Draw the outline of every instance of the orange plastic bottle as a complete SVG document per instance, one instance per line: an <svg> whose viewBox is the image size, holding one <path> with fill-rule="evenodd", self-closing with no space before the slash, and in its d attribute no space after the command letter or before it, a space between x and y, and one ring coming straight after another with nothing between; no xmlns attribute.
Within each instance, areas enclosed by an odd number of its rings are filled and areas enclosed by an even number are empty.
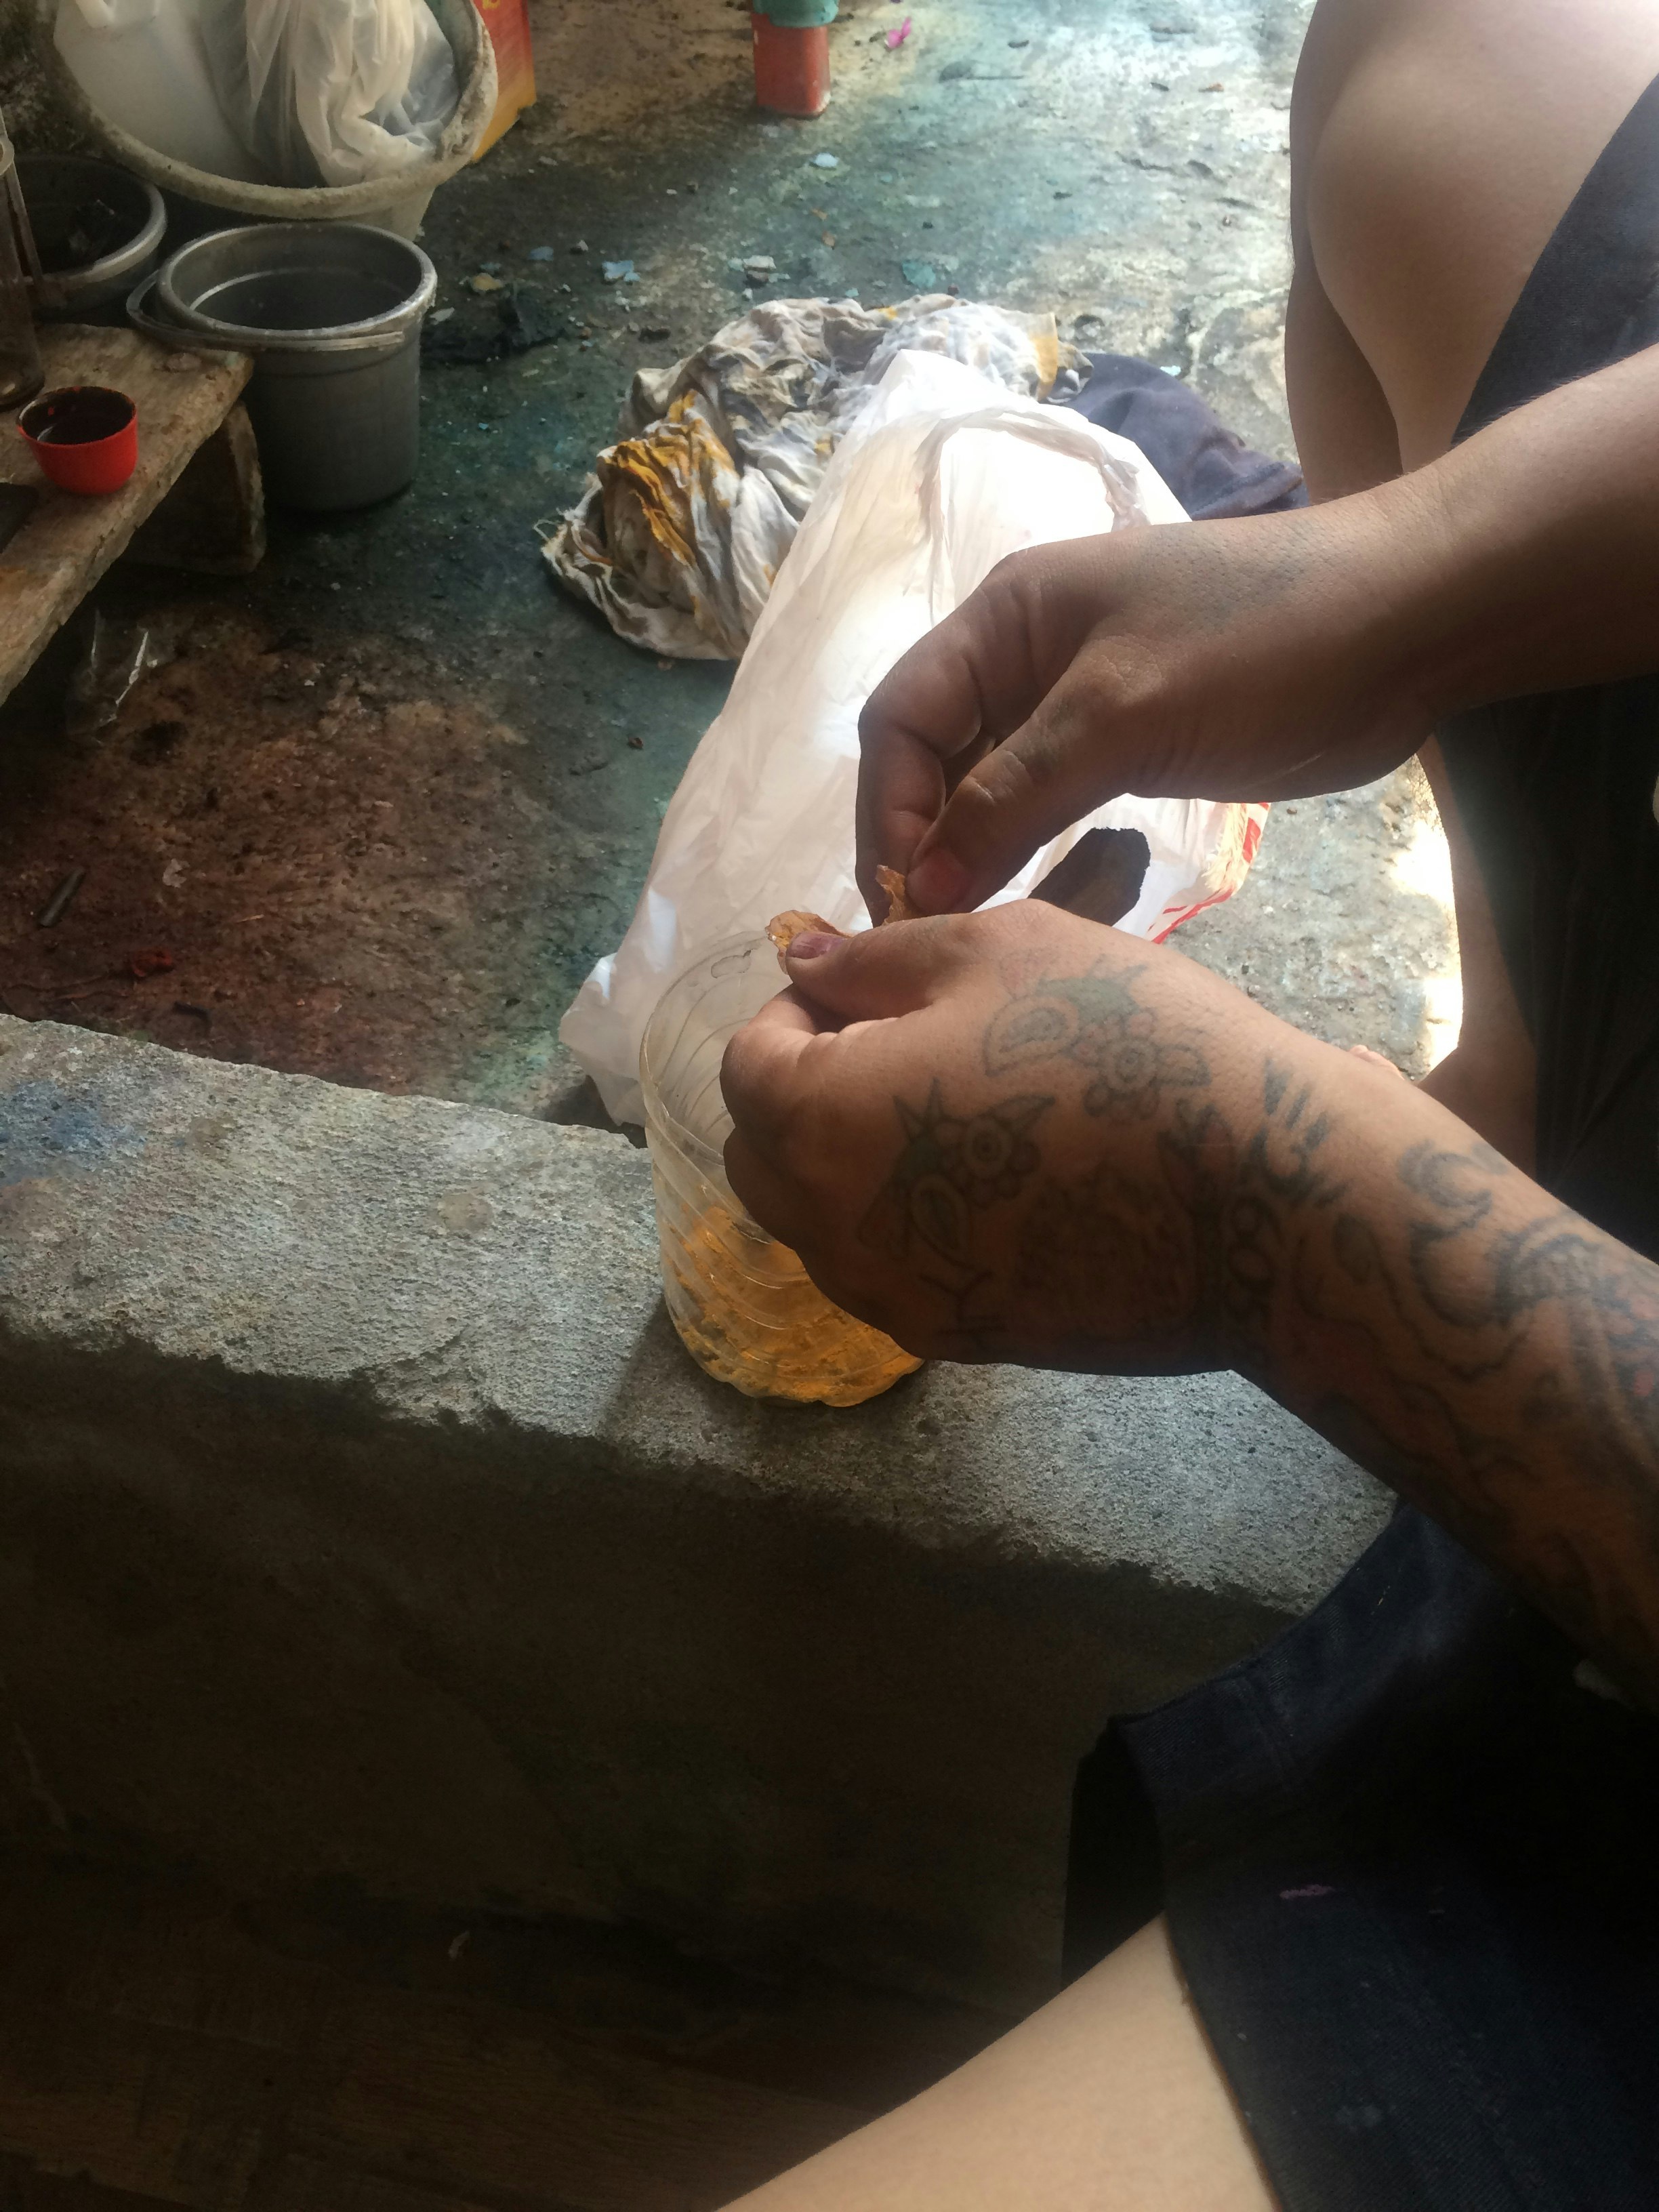
<svg viewBox="0 0 1659 2212"><path fill-rule="evenodd" d="M816 118L828 105L830 91L828 26L836 14L836 0L767 0L751 14L757 105L772 112L800 118Z"/></svg>

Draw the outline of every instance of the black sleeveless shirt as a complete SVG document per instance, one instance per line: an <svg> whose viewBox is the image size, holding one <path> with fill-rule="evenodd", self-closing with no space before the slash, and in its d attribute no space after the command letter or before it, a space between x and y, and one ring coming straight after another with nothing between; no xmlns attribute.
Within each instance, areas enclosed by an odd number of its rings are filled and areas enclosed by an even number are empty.
<svg viewBox="0 0 1659 2212"><path fill-rule="evenodd" d="M1504 955L1539 1055L1538 1176L1547 1188L1609 1233L1659 1259L1659 674L1505 703L1466 714L1441 733L1449 774L1486 882ZM1659 343L1659 82L1639 101L1607 148L1544 251L1480 377L1456 434L1460 440L1543 393ZM1653 664L1659 672L1659 585L1655 585Z"/></svg>
<svg viewBox="0 0 1659 2212"><path fill-rule="evenodd" d="M1406 1506L1322 1605L1266 1650L1155 1713L1115 1722L1078 1778L1068 1911L1068 1965L1079 1972L1163 1904L1187 1983L1286 2212L1644 2212L1659 2203L1659 1722L1599 1692L1571 1641L1431 1521ZM1480 709L1442 734L1455 790L1488 886L1503 950L1538 1049L1540 1177L1566 1202L1633 1247L1659 1255L1659 676ZM1659 341L1659 83L1613 139L1540 258L1477 387L1459 433Z"/></svg>

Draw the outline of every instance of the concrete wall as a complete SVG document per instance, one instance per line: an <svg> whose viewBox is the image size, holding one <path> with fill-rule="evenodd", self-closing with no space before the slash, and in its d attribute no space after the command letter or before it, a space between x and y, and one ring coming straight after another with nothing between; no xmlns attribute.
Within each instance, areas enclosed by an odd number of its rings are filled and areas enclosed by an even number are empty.
<svg viewBox="0 0 1659 2212"><path fill-rule="evenodd" d="M1232 1377L1139 1382L939 1367L853 1413L760 1407L703 1379L678 1346L659 1305L647 1158L617 1136L202 1060L64 1028L0 1020L0 1833L70 1837L195 1861L245 1891L336 1878L431 1905L556 1908L638 1918L703 1947L764 1960L808 1954L891 1982L1019 2003L1044 1993L1054 1967L1070 1770L1110 1710L1155 1701L1257 1642L1326 1589L1384 1517L1383 1494L1319 1441Z"/></svg>

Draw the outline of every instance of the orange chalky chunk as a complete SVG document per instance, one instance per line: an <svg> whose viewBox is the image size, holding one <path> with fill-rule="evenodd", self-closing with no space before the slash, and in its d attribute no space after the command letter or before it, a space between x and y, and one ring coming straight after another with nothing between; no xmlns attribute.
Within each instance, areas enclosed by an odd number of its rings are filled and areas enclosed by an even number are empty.
<svg viewBox="0 0 1659 2212"><path fill-rule="evenodd" d="M789 948L798 936L811 932L843 938L850 934L823 917L807 910L790 909L774 916L766 926L766 933L777 951L781 965L784 965ZM905 876L883 864L876 869L878 884L889 896L889 908L881 925L921 918L908 899Z"/></svg>

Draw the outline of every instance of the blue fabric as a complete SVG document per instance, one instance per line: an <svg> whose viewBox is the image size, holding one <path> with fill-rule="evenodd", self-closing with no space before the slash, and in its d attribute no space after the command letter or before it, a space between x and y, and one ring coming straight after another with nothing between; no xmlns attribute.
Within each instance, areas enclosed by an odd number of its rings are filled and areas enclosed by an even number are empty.
<svg viewBox="0 0 1659 2212"><path fill-rule="evenodd" d="M1099 427L1124 436L1140 447L1193 520L1201 520L1273 512L1308 503L1300 469L1250 448L1182 380L1146 360L1114 354L1089 354L1091 376L1079 392L1064 403Z"/></svg>

